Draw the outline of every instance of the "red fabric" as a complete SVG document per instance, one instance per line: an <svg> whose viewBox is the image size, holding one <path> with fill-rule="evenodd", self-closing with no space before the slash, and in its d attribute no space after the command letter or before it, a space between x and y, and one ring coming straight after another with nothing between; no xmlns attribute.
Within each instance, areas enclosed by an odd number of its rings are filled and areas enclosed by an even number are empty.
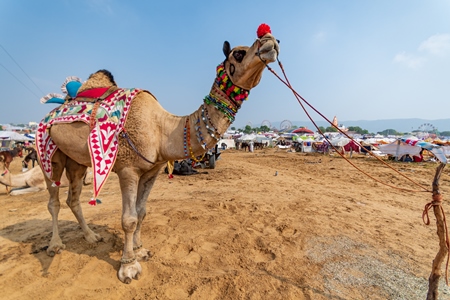
<svg viewBox="0 0 450 300"><path fill-rule="evenodd" d="M350 141L347 145L344 146L344 148L346 152L350 152L350 150L353 150L353 152L359 152L359 147L354 141Z"/></svg>
<svg viewBox="0 0 450 300"><path fill-rule="evenodd" d="M109 88L110 87L107 87L103 88L99 88L91 89L78 93L76 97L91 98L97 98L103 95Z"/></svg>
<svg viewBox="0 0 450 300"><path fill-rule="evenodd" d="M419 155L421 156L413 156L413 161L416 162L422 162L423 160L423 155Z"/></svg>

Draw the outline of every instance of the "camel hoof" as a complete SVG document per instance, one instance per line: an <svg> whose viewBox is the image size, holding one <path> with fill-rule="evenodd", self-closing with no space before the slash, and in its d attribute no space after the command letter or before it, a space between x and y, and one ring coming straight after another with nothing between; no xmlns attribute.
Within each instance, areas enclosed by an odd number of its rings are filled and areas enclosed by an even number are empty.
<svg viewBox="0 0 450 300"><path fill-rule="evenodd" d="M133 278L133 279L138 280L141 278L141 273L136 274Z"/></svg>
<svg viewBox="0 0 450 300"><path fill-rule="evenodd" d="M132 279L128 277L126 277L123 282L126 284L130 284L132 281Z"/></svg>
<svg viewBox="0 0 450 300"><path fill-rule="evenodd" d="M47 248L46 252L48 256L53 257L57 254L59 254L65 249L65 245L63 244L61 245L50 247Z"/></svg>
<svg viewBox="0 0 450 300"><path fill-rule="evenodd" d="M133 278L137 279L141 277L142 269L138 261L136 260L132 261L134 262L126 263L122 263L120 268L118 272L118 276L119 280L126 284L130 284Z"/></svg>
<svg viewBox="0 0 450 300"><path fill-rule="evenodd" d="M96 233L92 231L88 231L84 236L85 240L90 244L94 244L98 242L103 241L103 237L99 234Z"/></svg>

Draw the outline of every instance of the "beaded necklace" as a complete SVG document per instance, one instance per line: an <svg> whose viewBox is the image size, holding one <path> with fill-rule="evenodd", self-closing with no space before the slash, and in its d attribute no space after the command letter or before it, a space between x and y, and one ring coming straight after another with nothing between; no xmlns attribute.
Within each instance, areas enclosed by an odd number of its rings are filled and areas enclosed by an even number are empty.
<svg viewBox="0 0 450 300"><path fill-rule="evenodd" d="M200 143L203 148L203 149L207 150L206 146L207 146L206 142L204 140L200 127L200 118L198 118L196 122L195 129L198 142Z"/></svg>
<svg viewBox="0 0 450 300"><path fill-rule="evenodd" d="M188 149L192 159L196 162L198 162L202 161L206 153L203 153L203 154L200 159L197 159L193 153L190 141L190 127L189 116L187 116L186 119L186 121L184 129L184 150L185 158L187 159L189 158Z"/></svg>
<svg viewBox="0 0 450 300"><path fill-rule="evenodd" d="M233 101L237 103L247 100L249 94L249 90L246 90L237 86L232 83L227 74L225 68L224 63L217 66L217 72L216 83L223 92Z"/></svg>
<svg viewBox="0 0 450 300"><path fill-rule="evenodd" d="M235 115L240 107L243 101L247 99L249 95L249 91L241 88L233 84L227 74L223 63L222 63L216 67L217 75L212 91L213 90L217 92L217 94L212 92L204 98L204 102L209 105L211 104L225 115L232 124L235 119ZM231 103L230 103L226 100L231 100ZM219 97L223 95L227 97Z"/></svg>
<svg viewBox="0 0 450 300"><path fill-rule="evenodd" d="M207 108L202 103L202 109L201 114L202 120L203 120L209 134L209 135L217 141L219 140L220 136L220 134L213 124L209 116ZM208 120L209 122L210 125L208 125ZM206 118L205 116L206 114Z"/></svg>
<svg viewBox="0 0 450 300"><path fill-rule="evenodd" d="M208 105L211 104L218 110L222 112L231 123L235 121L235 116L243 101L248 99L249 91L241 88L233 84L227 74L223 63L222 63L216 67L217 75L211 91L204 99L204 103ZM187 116L184 131L184 155L187 160L190 156L194 161L198 162L202 160L206 153L198 160L195 156L192 150L190 138L190 127L189 116ZM206 106L203 103L201 111L201 116L209 135L217 141L219 140L220 134L210 119ZM198 142L199 142L204 150L207 150L207 144L204 139L201 129L199 116L195 124L195 130Z"/></svg>

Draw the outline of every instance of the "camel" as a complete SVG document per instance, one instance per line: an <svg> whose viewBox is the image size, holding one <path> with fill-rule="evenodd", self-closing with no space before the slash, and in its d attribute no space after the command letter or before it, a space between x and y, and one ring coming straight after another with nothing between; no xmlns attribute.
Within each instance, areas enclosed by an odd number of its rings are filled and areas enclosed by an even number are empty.
<svg viewBox="0 0 450 300"><path fill-rule="evenodd" d="M17 146L12 149L13 150L0 151L0 156L1 154L4 158L5 163L7 168L9 168L10 164L15 157L20 157L21 159L23 155L22 150L22 148Z"/></svg>
<svg viewBox="0 0 450 300"><path fill-rule="evenodd" d="M216 69L217 74L210 91L199 108L188 116L177 116L167 112L150 92L144 91L137 94L133 100L124 127L128 138L120 134L117 158L112 169L118 175L122 197L122 226L124 233L124 245L120 268L117 275L120 281L128 284L141 277L142 270L140 262L150 259L150 252L142 246L141 231L142 223L146 215L146 201L161 169L167 162L189 158L196 159L214 146L234 120L234 115L247 97L250 90L259 84L263 72L267 64L277 61L279 50L278 41L272 36L269 25L263 24L258 28L256 41L250 46L238 46L232 49L229 42L225 41L223 46L224 60ZM70 183L67 202L80 225L87 241L93 243L101 241L101 236L90 229L84 219L79 199L82 187L80 183L87 167L92 166L87 141L90 131L90 125L83 122L53 124L48 133L58 149L51 158L53 173L52 179L46 178L47 187L50 195L48 208L52 217L53 231L47 254L51 256L61 252L65 247L59 235L58 216L60 205L58 194L59 187L51 182L57 182L65 169ZM105 69L90 75L79 89L78 93L95 88L116 86L113 76Z"/></svg>
<svg viewBox="0 0 450 300"><path fill-rule="evenodd" d="M35 167L24 173L16 174L12 174L6 167L4 156L0 155L0 183L11 189L10 193L8 194L12 196L21 195L34 192L38 192L47 189L44 175L39 167ZM69 187L69 182L65 173L63 171L60 187ZM83 179L83 185L89 185L92 179L90 176L91 172L88 171Z"/></svg>
<svg viewBox="0 0 450 300"><path fill-rule="evenodd" d="M2 161L0 161L0 183L11 189L8 194L12 196L25 194L34 192L38 192L47 189L46 185L44 175L39 167L35 167L27 172L18 174L13 174L5 167L5 163ZM61 187L67 187L69 183L64 173L61 182Z"/></svg>
<svg viewBox="0 0 450 300"><path fill-rule="evenodd" d="M28 165L31 160L33 169L35 166L35 162L36 164L38 160L37 155L37 150L31 147L26 150L28 150L28 154L27 154L22 162L22 166L24 170L28 170Z"/></svg>

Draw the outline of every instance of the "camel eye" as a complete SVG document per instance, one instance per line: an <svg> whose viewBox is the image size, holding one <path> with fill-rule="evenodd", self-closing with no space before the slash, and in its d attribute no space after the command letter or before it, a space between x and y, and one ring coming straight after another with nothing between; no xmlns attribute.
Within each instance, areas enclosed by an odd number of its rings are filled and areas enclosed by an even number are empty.
<svg viewBox="0 0 450 300"><path fill-rule="evenodd" d="M246 51L244 50L237 50L233 52L233 56L236 60L238 62L242 62L242 61L246 54Z"/></svg>

